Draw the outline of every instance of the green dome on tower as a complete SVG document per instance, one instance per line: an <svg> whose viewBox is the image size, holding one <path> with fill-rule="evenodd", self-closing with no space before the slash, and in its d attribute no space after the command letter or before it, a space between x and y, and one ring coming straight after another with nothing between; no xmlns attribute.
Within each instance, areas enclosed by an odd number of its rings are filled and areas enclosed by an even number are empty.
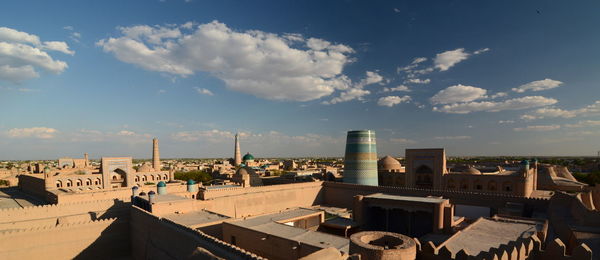
<svg viewBox="0 0 600 260"><path fill-rule="evenodd" d="M166 186L165 182L161 181L159 183L158 181L157 187L166 187Z"/></svg>
<svg viewBox="0 0 600 260"><path fill-rule="evenodd" d="M247 154L243 156L242 160L245 161L249 161L254 160L254 156L249 153L247 153Z"/></svg>

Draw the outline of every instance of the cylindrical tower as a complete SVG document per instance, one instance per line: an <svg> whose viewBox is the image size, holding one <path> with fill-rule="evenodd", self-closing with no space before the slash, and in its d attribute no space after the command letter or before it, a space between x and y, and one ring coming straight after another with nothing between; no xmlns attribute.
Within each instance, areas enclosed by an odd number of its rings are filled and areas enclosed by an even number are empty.
<svg viewBox="0 0 600 260"><path fill-rule="evenodd" d="M159 183L158 181L157 188L157 192L159 195L163 195L167 194L167 188L165 182L161 181Z"/></svg>
<svg viewBox="0 0 600 260"><path fill-rule="evenodd" d="M84 153L84 161L85 167L89 167L89 158L88 153Z"/></svg>
<svg viewBox="0 0 600 260"><path fill-rule="evenodd" d="M376 139L375 132L371 130L360 130L358 131L349 131L347 134L347 140L345 153L344 170L344 174L343 178L345 183L350 183L357 184L378 186Z"/></svg>
<svg viewBox="0 0 600 260"><path fill-rule="evenodd" d="M235 166L239 166L241 163L242 162L241 155L239 140L239 136L236 132L235 138L234 163Z"/></svg>
<svg viewBox="0 0 600 260"><path fill-rule="evenodd" d="M159 171L161 170L160 159L159 151L158 140L159 139L155 138L153 140L153 165L154 171Z"/></svg>

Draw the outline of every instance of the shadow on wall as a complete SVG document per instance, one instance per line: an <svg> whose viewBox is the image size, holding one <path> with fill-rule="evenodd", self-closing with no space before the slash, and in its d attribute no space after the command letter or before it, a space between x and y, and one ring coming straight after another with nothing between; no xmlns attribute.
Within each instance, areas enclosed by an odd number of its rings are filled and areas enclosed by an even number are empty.
<svg viewBox="0 0 600 260"><path fill-rule="evenodd" d="M22 191L18 188L14 187L9 187L7 188L0 188L0 198L4 198L9 199L26 201L27 202L34 205L41 205L48 204L42 199L38 198L33 195L31 195ZM28 205L20 205L23 206L30 206ZM7 196L3 195L5 194L9 196Z"/></svg>
<svg viewBox="0 0 600 260"><path fill-rule="evenodd" d="M97 212L89 212L93 220L97 220L111 218L116 218L118 219L102 231L99 237L77 255L74 259L103 259L126 258L131 257L130 226L130 203L121 201L115 199L115 204L107 210L99 215Z"/></svg>

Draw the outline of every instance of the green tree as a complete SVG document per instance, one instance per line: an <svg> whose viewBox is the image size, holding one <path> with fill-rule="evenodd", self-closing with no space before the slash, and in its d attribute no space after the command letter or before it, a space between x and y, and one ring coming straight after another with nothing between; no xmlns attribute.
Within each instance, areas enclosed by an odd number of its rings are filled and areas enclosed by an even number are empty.
<svg viewBox="0 0 600 260"><path fill-rule="evenodd" d="M175 179L180 180L186 181L192 178L195 182L199 183L200 182L205 183L213 179L211 175L211 174L208 173L203 171L188 171L186 172L180 171L174 173L174 175Z"/></svg>

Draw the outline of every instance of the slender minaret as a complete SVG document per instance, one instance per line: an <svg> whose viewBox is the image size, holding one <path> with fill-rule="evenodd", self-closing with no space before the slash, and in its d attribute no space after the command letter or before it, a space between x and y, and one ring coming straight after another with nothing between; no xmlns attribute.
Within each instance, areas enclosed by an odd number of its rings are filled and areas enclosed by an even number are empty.
<svg viewBox="0 0 600 260"><path fill-rule="evenodd" d="M159 139L155 138L153 140L153 165L154 171L160 171L161 169L159 151L158 140Z"/></svg>
<svg viewBox="0 0 600 260"><path fill-rule="evenodd" d="M235 145L234 160L234 164L235 166L239 166L241 163L241 154L240 150L239 137L238 133L236 133L235 138Z"/></svg>
<svg viewBox="0 0 600 260"><path fill-rule="evenodd" d="M88 167L89 165L89 158L88 153L84 153L84 162L85 160L84 164L86 164L83 166Z"/></svg>

